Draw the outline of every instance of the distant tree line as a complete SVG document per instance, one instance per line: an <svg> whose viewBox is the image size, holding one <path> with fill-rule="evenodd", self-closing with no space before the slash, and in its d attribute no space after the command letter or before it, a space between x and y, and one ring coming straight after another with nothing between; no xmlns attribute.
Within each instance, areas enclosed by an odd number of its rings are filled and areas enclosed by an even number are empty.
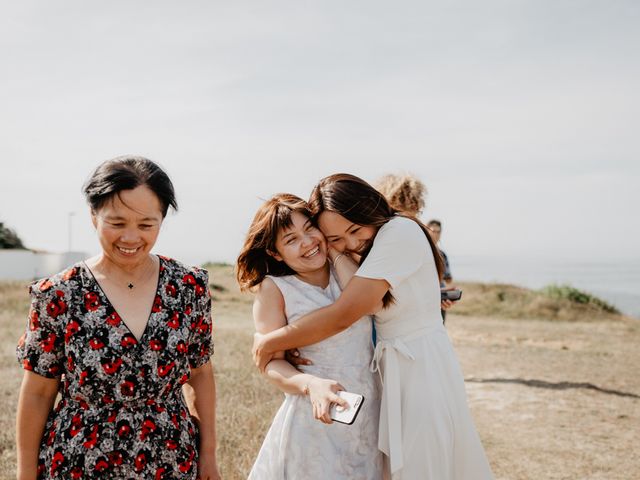
<svg viewBox="0 0 640 480"><path fill-rule="evenodd" d="M25 249L24 245L22 241L17 234L11 229L5 226L3 222L0 222L0 248L7 249Z"/></svg>

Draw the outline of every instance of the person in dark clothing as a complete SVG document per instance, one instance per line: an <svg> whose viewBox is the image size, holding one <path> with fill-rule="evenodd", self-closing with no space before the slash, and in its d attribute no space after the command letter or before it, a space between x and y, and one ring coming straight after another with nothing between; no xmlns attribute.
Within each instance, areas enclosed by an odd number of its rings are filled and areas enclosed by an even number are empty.
<svg viewBox="0 0 640 480"><path fill-rule="evenodd" d="M442 228L441 220L432 219L427 224L428 229L429 229L433 239L436 244L443 259L445 268L442 280L440 284L442 290L447 289L452 287L453 280L449 263L448 258L446 254L439 244ZM444 323L446 319L446 310L442 309L441 311Z"/></svg>

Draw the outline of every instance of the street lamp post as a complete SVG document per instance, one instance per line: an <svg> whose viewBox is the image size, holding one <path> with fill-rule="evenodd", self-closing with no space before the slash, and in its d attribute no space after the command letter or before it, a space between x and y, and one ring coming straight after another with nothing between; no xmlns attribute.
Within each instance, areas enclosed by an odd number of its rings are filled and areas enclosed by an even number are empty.
<svg viewBox="0 0 640 480"><path fill-rule="evenodd" d="M72 218L75 214L75 212L71 211L69 212L68 213L68 252L72 252Z"/></svg>

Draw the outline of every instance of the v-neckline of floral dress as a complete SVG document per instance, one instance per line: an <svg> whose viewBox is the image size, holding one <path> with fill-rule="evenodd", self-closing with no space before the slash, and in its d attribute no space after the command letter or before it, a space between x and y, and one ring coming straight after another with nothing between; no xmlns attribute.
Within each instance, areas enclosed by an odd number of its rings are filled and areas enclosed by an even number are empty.
<svg viewBox="0 0 640 480"><path fill-rule="evenodd" d="M158 285L152 311L140 342L134 337L89 271L80 263L50 278L34 283L30 288L32 300L28 326L18 345L17 356L24 369L45 377L61 379L61 398L46 422L39 452L38 478L155 478L195 480L197 476L197 428L190 416L180 389L189 379L191 370L205 364L211 354L211 305L206 271L183 265L177 261L161 257Z"/></svg>
<svg viewBox="0 0 640 480"><path fill-rule="evenodd" d="M154 314L159 311L158 299L160 298L160 289L163 282L163 273L165 269L163 266L163 260L161 256L157 256L159 262L158 265L158 276L156 286L154 293L154 301L148 314L144 329L139 339L135 335L123 317L118 312L115 306L111 301L100 283L95 276L91 268L87 265L85 261L81 262L82 267L88 276L95 284L104 301L103 303L109 305L113 311L113 315L116 315L127 330L136 341L138 348L144 344L145 337L154 318Z"/></svg>

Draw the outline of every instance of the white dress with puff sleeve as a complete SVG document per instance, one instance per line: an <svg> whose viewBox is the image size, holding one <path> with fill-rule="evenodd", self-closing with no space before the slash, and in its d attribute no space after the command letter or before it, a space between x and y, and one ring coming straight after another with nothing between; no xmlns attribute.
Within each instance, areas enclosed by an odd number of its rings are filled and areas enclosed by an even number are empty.
<svg viewBox="0 0 640 480"><path fill-rule="evenodd" d="M390 284L395 303L377 314L375 320L377 339L373 365L380 373L383 383L379 436L379 447L389 458L393 480L481 480L494 478L467 405L463 376L449 337L443 325L440 310L440 290L437 272L431 249L424 232L416 222L404 217L396 217L381 227L376 235L372 248L356 274L360 277L385 280Z"/></svg>

